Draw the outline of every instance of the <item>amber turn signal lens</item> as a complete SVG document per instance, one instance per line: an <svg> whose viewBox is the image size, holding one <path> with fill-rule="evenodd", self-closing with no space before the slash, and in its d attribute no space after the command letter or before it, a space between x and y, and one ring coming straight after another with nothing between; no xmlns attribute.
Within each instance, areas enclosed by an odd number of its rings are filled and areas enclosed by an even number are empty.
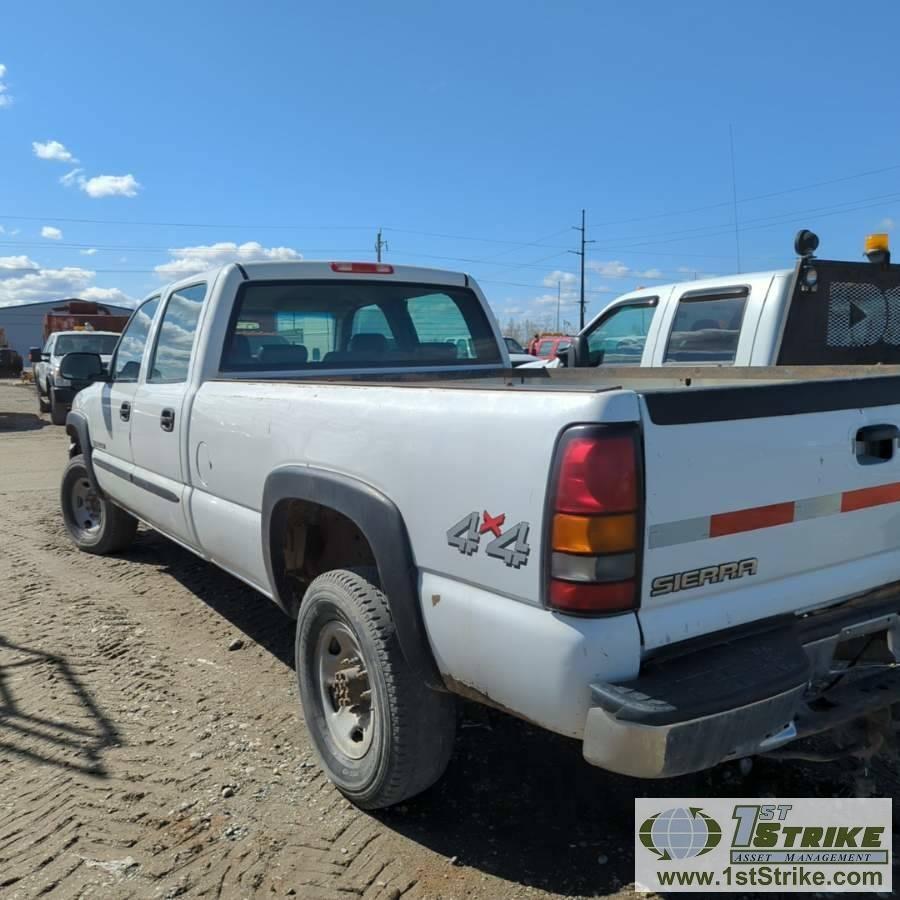
<svg viewBox="0 0 900 900"><path fill-rule="evenodd" d="M595 517L563 514L554 515L552 544L555 551L577 554L592 554L617 553L635 550L636 544L636 517L632 514L599 516Z"/></svg>
<svg viewBox="0 0 900 900"><path fill-rule="evenodd" d="M874 233L866 236L865 240L864 251L867 254L874 252L883 252L889 250L889 235L886 233Z"/></svg>

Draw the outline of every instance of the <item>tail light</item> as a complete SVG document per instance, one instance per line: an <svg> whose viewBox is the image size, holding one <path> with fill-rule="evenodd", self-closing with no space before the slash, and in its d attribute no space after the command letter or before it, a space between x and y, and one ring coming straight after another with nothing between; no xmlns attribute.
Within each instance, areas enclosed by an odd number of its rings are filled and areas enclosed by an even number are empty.
<svg viewBox="0 0 900 900"><path fill-rule="evenodd" d="M612 614L634 609L639 605L639 564L641 544L641 468L638 431L635 426L578 426L565 431L559 443L550 494L550 556L547 601L549 606L564 612L586 615Z"/></svg>

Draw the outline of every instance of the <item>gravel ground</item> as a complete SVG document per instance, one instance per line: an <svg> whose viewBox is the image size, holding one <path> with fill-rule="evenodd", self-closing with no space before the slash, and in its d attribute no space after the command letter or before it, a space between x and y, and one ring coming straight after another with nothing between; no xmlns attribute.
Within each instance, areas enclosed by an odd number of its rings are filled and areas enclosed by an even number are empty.
<svg viewBox="0 0 900 900"><path fill-rule="evenodd" d="M651 784L609 775L584 764L578 745L480 707L463 705L455 758L440 785L400 808L374 815L355 810L333 789L317 767L297 703L292 664L292 623L265 598L149 530L142 530L134 547L120 558L96 558L73 550L58 514L57 484L68 454L65 434L38 413L33 387L0 380L0 585L0 897L158 897L469 898L631 896L634 796L895 795L898 768L892 755L864 769L852 762L824 766L760 761L745 778L734 764L697 776Z"/></svg>

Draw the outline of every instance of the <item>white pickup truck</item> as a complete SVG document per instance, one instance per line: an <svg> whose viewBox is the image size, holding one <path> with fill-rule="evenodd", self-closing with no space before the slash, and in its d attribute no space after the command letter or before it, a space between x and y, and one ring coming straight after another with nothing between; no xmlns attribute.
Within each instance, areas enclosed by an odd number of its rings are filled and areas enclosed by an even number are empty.
<svg viewBox="0 0 900 900"><path fill-rule="evenodd" d="M798 260L792 269L716 277L639 289L618 297L597 314L573 341L573 353L568 361L579 367L637 366L650 367L697 365L740 366L857 365L861 364L900 363L900 294L892 280L879 280L885 258L889 260L886 235L868 236L881 239L870 252L875 262L867 263L821 260L812 255L819 239L809 231L801 231L797 238Z"/></svg>
<svg viewBox="0 0 900 900"><path fill-rule="evenodd" d="M95 355L71 354L61 363L64 376L94 382L78 394L67 422L72 454L61 484L62 516L76 546L89 553L121 552L134 536L138 519L251 585L296 619L296 668L307 727L326 772L344 794L363 808L387 807L426 788L441 775L452 752L456 695L473 698L580 741L587 761L613 771L651 778L684 773L776 748L900 700L900 614L900 374L842 379L810 368L806 381L780 369L542 371L529 378L509 368L506 347L479 287L465 274L371 263L237 263L175 283L142 302L124 331L108 372Z"/></svg>

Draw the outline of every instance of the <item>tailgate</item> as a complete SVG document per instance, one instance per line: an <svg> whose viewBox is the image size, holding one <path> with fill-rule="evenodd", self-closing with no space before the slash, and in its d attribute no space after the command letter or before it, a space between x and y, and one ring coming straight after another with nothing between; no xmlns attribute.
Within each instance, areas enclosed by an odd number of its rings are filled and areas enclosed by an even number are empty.
<svg viewBox="0 0 900 900"><path fill-rule="evenodd" d="M900 457L896 438L900 417L900 377L671 392L644 395L646 518L640 620L647 649L771 616L825 605L900 578Z"/></svg>

